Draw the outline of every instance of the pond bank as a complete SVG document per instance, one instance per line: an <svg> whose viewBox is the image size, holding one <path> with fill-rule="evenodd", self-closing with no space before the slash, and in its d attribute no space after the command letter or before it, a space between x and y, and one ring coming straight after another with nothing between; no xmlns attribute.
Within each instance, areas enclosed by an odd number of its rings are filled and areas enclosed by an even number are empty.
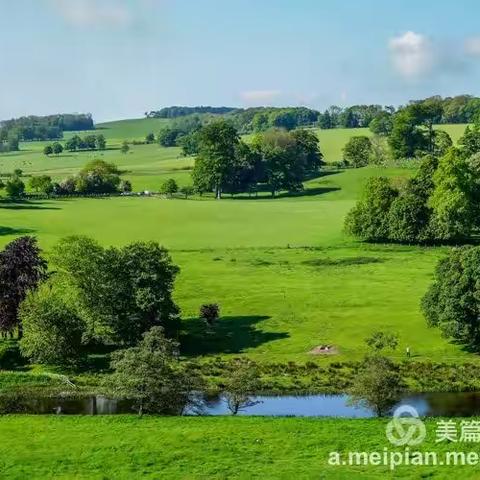
<svg viewBox="0 0 480 480"><path fill-rule="evenodd" d="M240 409L238 415L271 416L370 418L376 416L370 408L350 406L348 395L282 395L280 396L251 396L248 405ZM98 395L79 397L65 395L48 397L31 395L27 397L17 396L0 396L0 413L76 415L103 415L130 414L134 412L134 402L127 399L116 399ZM413 406L421 416L467 417L480 415L480 392L461 393L453 392L450 393L437 393L407 394L395 406L406 405ZM231 415L226 399L221 395L200 399L195 409L186 410L183 414L190 415L222 416Z"/></svg>

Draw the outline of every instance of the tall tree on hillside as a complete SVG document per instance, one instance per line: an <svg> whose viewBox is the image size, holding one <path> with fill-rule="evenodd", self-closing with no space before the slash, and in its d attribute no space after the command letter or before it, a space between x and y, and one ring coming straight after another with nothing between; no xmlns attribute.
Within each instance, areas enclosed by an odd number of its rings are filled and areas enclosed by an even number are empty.
<svg viewBox="0 0 480 480"><path fill-rule="evenodd" d="M418 127L418 120L409 110L405 109L397 113L394 117L393 127L390 135L388 139L393 156L397 159L408 158L414 157L417 151L418 150L425 150L425 139L423 133Z"/></svg>
<svg viewBox="0 0 480 480"><path fill-rule="evenodd" d="M21 339L23 333L22 326L18 318L18 311L20 303L24 300L29 291L35 289L40 282L46 278L47 267L47 263L41 256L41 252L34 237L24 236L16 239L8 244L0 254L0 331L12 333L17 327L18 335Z"/></svg>
<svg viewBox="0 0 480 480"><path fill-rule="evenodd" d="M203 185L208 185L212 187L215 193L216 198L220 199L222 194L222 190L227 183L232 173L232 169L235 159L236 148L239 142L239 136L237 130L228 122L224 120L216 120L204 126L199 132L199 153L195 163L194 172L193 177Z"/></svg>
<svg viewBox="0 0 480 480"><path fill-rule="evenodd" d="M393 126L393 116L389 112L383 111L376 116L372 119L369 125L370 130L377 135L383 136L387 136L391 133Z"/></svg>
<svg viewBox="0 0 480 480"><path fill-rule="evenodd" d="M301 151L305 159L305 166L307 171L311 173L318 171L323 164L323 155L321 151L318 137L312 130L302 129L297 129L292 132L292 135Z"/></svg>
<svg viewBox="0 0 480 480"><path fill-rule="evenodd" d="M431 226L435 238L441 240L451 240L467 238L471 234L472 230L478 222L478 205L475 199L475 194L471 180L472 172L471 166L456 148L451 148L448 153L440 161L433 178L435 187L429 201L429 205L433 211Z"/></svg>
<svg viewBox="0 0 480 480"><path fill-rule="evenodd" d="M440 122L441 120L443 110L441 100L436 97L432 97L421 102L415 103L407 107L415 119L415 124L424 126L426 129L425 140L427 152L432 153L434 149L434 134L433 125Z"/></svg>

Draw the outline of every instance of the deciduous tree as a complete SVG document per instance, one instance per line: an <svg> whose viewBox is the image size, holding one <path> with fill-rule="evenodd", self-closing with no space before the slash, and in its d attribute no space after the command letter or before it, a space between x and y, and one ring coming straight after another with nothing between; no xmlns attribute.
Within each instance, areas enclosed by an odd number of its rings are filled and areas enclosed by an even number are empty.
<svg viewBox="0 0 480 480"><path fill-rule="evenodd" d="M46 278L47 265L46 261L42 258L40 250L34 237L24 236L16 239L8 244L3 251L0 252L0 330L12 333L16 327L20 338L23 332L21 322L18 316L18 309L20 304L25 298L27 294L30 290L34 290L41 281Z"/></svg>

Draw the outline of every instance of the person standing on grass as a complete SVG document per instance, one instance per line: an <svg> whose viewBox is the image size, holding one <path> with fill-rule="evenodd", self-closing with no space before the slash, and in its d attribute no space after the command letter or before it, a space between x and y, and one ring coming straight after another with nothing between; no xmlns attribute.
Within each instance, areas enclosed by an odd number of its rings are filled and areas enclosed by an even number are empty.
<svg viewBox="0 0 480 480"><path fill-rule="evenodd" d="M409 359L411 355L410 348L408 345L406 348L406 354Z"/></svg>

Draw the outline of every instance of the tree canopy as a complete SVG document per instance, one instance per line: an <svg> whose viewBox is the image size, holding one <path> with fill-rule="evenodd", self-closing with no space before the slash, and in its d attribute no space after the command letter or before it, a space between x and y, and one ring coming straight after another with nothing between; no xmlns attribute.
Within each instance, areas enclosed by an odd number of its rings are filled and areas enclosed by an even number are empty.
<svg viewBox="0 0 480 480"><path fill-rule="evenodd" d="M62 239L55 247L52 254L52 262L66 277L66 282L79 292L79 300L88 316L91 335L95 336L104 334L126 343L133 343L139 339L143 333L153 326L162 326L168 335L176 334L179 326L178 308L172 299L172 295L175 278L179 270L172 262L167 250L153 242L136 242L121 248L110 247L105 249L91 238L73 236Z"/></svg>
<svg viewBox="0 0 480 480"><path fill-rule="evenodd" d="M429 325L440 328L444 335L476 348L480 346L480 295L480 247L462 247L451 250L448 256L440 260L436 268L434 281L422 299L422 308Z"/></svg>

